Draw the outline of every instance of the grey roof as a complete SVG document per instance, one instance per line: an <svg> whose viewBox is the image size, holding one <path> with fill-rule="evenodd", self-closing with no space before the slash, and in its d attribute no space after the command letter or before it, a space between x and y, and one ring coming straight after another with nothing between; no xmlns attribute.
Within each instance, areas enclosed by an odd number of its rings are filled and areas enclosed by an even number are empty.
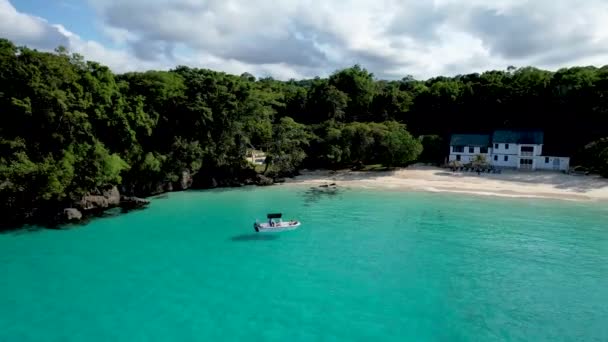
<svg viewBox="0 0 608 342"><path fill-rule="evenodd" d="M492 139L493 143L505 143L528 144L543 144L544 138L544 133L541 131L525 131L503 130L498 130L494 132Z"/></svg>
<svg viewBox="0 0 608 342"><path fill-rule="evenodd" d="M490 136L481 134L452 134L451 139L450 146L463 146L482 147L486 147L490 146Z"/></svg>

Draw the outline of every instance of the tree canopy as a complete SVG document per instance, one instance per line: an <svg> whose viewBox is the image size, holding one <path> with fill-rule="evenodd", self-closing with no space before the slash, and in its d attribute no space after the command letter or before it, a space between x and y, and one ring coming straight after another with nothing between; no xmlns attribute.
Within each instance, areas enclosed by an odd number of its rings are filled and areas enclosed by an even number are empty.
<svg viewBox="0 0 608 342"><path fill-rule="evenodd" d="M61 48L51 53L16 46L8 40L0 39L0 203L1 220L23 219L36 208L65 206L101 188L117 184L124 193L144 196L157 192L165 185L178 183L185 170L195 176L195 185L203 186L256 173L245 157L247 149L261 149L267 153L271 171L278 176L295 174L302 167L342 168L365 163L379 163L389 166L401 166L417 161L442 163L447 153L447 142L451 133L486 132L503 128L532 128L545 130L545 153L573 156L573 165L584 165L607 176L608 100L608 68L576 67L551 72L530 67L420 80L408 76L396 81L379 80L359 65L337 71L327 78L284 82L267 78L257 79L252 74L230 75L222 72L179 66L172 70L115 74L107 67Z"/></svg>

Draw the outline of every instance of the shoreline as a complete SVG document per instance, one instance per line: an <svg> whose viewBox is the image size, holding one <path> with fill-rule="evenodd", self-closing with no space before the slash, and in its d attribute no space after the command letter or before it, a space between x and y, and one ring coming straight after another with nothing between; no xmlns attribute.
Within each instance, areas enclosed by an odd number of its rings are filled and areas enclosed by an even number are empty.
<svg viewBox="0 0 608 342"><path fill-rule="evenodd" d="M441 193L455 193L482 196L505 197L509 198L550 199L573 201L608 201L608 179L604 179L598 176L577 176L547 171L525 172L508 170L500 174L493 174L456 172L436 167L416 166L390 171L328 171L324 170L314 171L303 170L301 175L286 181L285 186L298 185L318 186L334 183L341 187L364 189L405 191L419 191Z"/></svg>

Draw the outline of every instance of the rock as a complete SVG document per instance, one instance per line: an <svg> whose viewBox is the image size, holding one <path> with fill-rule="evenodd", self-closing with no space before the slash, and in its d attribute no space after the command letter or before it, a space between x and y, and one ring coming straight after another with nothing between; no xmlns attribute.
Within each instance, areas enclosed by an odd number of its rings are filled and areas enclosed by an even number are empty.
<svg viewBox="0 0 608 342"><path fill-rule="evenodd" d="M189 170L183 170L178 184L180 190L185 190L189 189L192 185L193 183L193 179L191 174Z"/></svg>
<svg viewBox="0 0 608 342"><path fill-rule="evenodd" d="M121 196L119 191L117 187L113 185L113 187L109 189L102 192L103 196L107 198L109 207L110 206L118 206L120 203Z"/></svg>
<svg viewBox="0 0 608 342"><path fill-rule="evenodd" d="M174 188L172 183L171 182L167 182L169 183L164 184L164 192L170 192L174 191ZM185 190L184 188L183 190Z"/></svg>
<svg viewBox="0 0 608 342"><path fill-rule="evenodd" d="M216 179L215 178L211 178L210 181L210 187L212 188L216 188L218 187L218 183Z"/></svg>
<svg viewBox="0 0 608 342"><path fill-rule="evenodd" d="M129 210L142 208L150 204L150 201L141 198L135 197L127 197L123 196L121 199L120 206L124 209Z"/></svg>
<svg viewBox="0 0 608 342"><path fill-rule="evenodd" d="M260 186L269 186L274 184L274 180L273 179L260 174L259 173L256 177L256 184Z"/></svg>
<svg viewBox="0 0 608 342"><path fill-rule="evenodd" d="M107 190L102 191L102 195L87 195L83 196L79 204L79 207L84 210L89 210L106 209L120 205L120 193L117 187L115 186Z"/></svg>
<svg viewBox="0 0 608 342"><path fill-rule="evenodd" d="M79 221L81 220L83 215L82 214L78 209L74 208L65 208L63 212L63 217L68 221Z"/></svg>
<svg viewBox="0 0 608 342"><path fill-rule="evenodd" d="M274 179L274 182L277 183L285 183L286 181L286 179L284 178L278 178Z"/></svg>

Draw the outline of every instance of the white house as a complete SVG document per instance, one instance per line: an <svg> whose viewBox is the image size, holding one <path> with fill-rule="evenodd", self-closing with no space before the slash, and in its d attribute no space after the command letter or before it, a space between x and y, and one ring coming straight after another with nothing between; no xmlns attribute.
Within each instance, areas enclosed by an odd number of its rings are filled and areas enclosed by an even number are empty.
<svg viewBox="0 0 608 342"><path fill-rule="evenodd" d="M489 135L475 134L455 134L451 136L449 161L457 160L465 164L470 163L476 155L482 155L489 161L492 152Z"/></svg>
<svg viewBox="0 0 608 342"><path fill-rule="evenodd" d="M542 153L544 141L544 133L541 131L527 131L497 130L491 135L469 134L454 134L451 139L449 161L457 160L465 164L471 162L476 155L483 155L490 165L501 168L510 168L528 170L568 170L569 166L569 157L544 156Z"/></svg>

